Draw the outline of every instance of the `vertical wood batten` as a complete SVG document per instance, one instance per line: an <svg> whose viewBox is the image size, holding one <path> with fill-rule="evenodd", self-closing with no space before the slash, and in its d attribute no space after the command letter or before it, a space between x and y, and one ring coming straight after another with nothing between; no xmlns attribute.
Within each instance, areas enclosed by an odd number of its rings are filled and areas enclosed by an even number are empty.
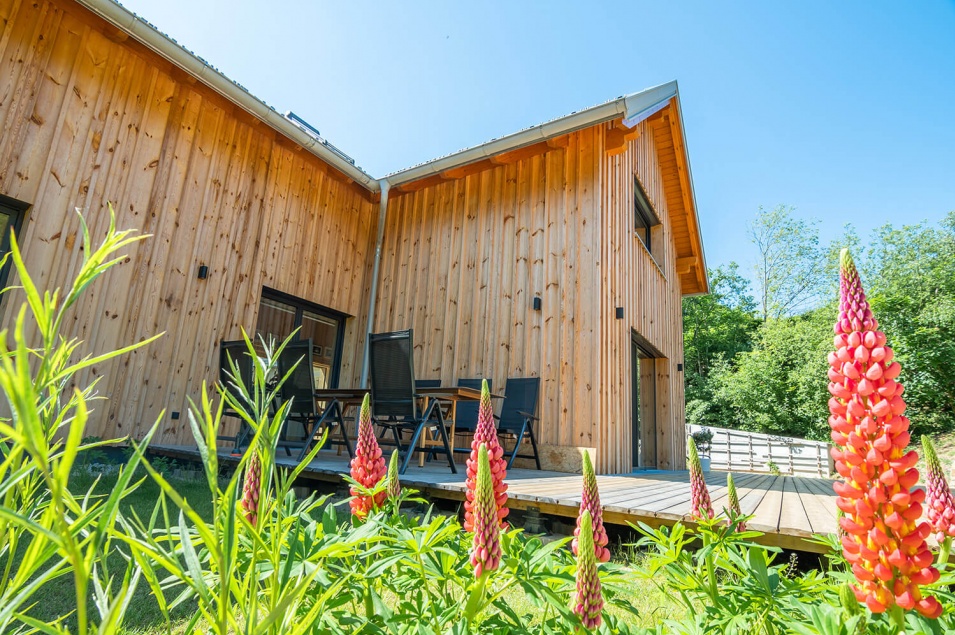
<svg viewBox="0 0 955 635"><path fill-rule="evenodd" d="M82 264L81 235L74 207L82 207L94 241L100 240L108 224L106 201L114 202L118 226L154 235L123 250L129 259L91 286L67 318L66 335L85 340L82 352L100 353L167 331L158 343L77 376L82 384L103 375L98 391L109 400L97 402L88 434L107 438L144 432L166 408L156 441L171 444L192 442L185 415L174 422L168 412L185 410L187 398L197 398L201 382L218 379L218 340L239 338L241 328L253 331L263 284L355 317L346 322L341 382L357 382L364 336L353 324L365 321L377 213L370 197L357 186L333 179L323 161L291 144L201 84L183 78L183 74L134 41L117 42L104 35L105 23L75 4L52 0L34 3L0 0L0 192L32 205L20 241L28 268L41 288L63 287ZM0 305L4 324L8 326L23 294L11 293ZM210 267L208 280L195 279L199 262Z"/></svg>
<svg viewBox="0 0 955 635"><path fill-rule="evenodd" d="M605 210L604 237L606 253L612 258L613 266L602 279L601 321L609 334L602 342L603 353L609 360L601 365L602 391L600 433L610 443L617 443L616 451L607 447L604 460L598 459L600 469L607 472L630 472L634 463L632 452L632 411L630 341L632 328L663 353L664 357L653 362L656 384L656 422L657 466L664 469L684 468L683 439L683 378L675 373L675 365L683 357L681 294L675 268L675 249L671 211L664 189L657 142L649 121L638 123L639 136L628 142L624 153L603 156L602 172L607 194L602 200ZM664 253L660 263L655 263L633 230L633 175L639 177L663 225ZM624 320L616 320L616 306L624 307ZM609 123L600 131L605 136L611 127Z"/></svg>

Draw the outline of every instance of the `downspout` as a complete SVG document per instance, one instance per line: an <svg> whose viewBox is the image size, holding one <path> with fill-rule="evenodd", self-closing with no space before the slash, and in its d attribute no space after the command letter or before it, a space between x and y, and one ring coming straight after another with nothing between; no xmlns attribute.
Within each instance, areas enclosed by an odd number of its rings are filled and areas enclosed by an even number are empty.
<svg viewBox="0 0 955 635"><path fill-rule="evenodd" d="M362 368L359 386L364 389L368 386L369 360L369 340L374 328L374 320L378 287L382 248L390 187L389 181L384 177L378 181L380 189L379 215L370 294L368 308L368 317L366 329Z"/></svg>

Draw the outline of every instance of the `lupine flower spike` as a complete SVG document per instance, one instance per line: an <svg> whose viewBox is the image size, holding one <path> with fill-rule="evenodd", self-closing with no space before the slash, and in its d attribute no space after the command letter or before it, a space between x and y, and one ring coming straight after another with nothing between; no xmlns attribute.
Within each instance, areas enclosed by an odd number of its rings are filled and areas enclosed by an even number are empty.
<svg viewBox="0 0 955 635"><path fill-rule="evenodd" d="M608 545L609 541L602 519L602 513L596 479L589 453L585 451L582 453L583 467L583 483L582 500L572 543L572 550L574 555L578 555L579 537L581 530L581 519L584 511L589 511L592 520L593 534L593 541L597 560L601 562L609 562L611 554Z"/></svg>
<svg viewBox="0 0 955 635"><path fill-rule="evenodd" d="M740 518L742 513L737 491L735 485L732 474L727 474L727 491L729 506L730 510L735 517ZM738 520L734 531L741 532L746 531L746 526L744 521Z"/></svg>
<svg viewBox="0 0 955 635"><path fill-rule="evenodd" d="M392 453L389 461L387 475L387 497L391 499L397 499L400 493L401 489L399 473L399 454L396 448Z"/></svg>
<svg viewBox="0 0 955 635"><path fill-rule="evenodd" d="M351 461L351 477L363 487L373 489L386 474L386 465L372 427L369 396L366 395L362 404L359 417L359 425L354 457ZM372 497L363 494L353 486L350 490L352 498L349 502L352 514L360 519L364 518L371 510L380 506L387 496L387 492L383 491Z"/></svg>
<svg viewBox="0 0 955 635"><path fill-rule="evenodd" d="M923 597L920 586L933 583L939 578L939 572L931 566L932 555L925 541L931 530L927 522L918 523L926 492L912 489L918 480L917 452L906 450L910 440L909 421L904 415L903 387L896 380L901 371L867 302L856 267L847 249L841 255L840 305L834 340L835 351L829 354L830 427L836 471L845 479L834 483L838 507L845 513L840 519L843 551L856 577L855 596L875 613L915 609L931 619L941 614L942 607L934 597Z"/></svg>
<svg viewBox="0 0 955 635"><path fill-rule="evenodd" d="M928 507L927 515L937 541L941 545L948 539L955 537L955 500L948 485L941 463L938 458L934 445L927 436L922 436L922 445L927 465L927 499L926 503Z"/></svg>
<svg viewBox="0 0 955 635"><path fill-rule="evenodd" d="M599 628L602 619L601 614L604 602L603 601L593 540L594 533L590 511L583 508L578 520L581 531L579 542L579 552L577 556L576 589L574 612L580 619L584 627L588 630L594 630Z"/></svg>
<svg viewBox="0 0 955 635"><path fill-rule="evenodd" d="M251 457L246 467L246 471L244 480L242 497L240 501L240 505L244 512L247 520L254 526L257 524L261 483L261 471L262 467L260 458L258 452L253 449Z"/></svg>
<svg viewBox="0 0 955 635"><path fill-rule="evenodd" d="M464 529L469 532L473 530L473 510L479 447L483 444L487 445L498 519L503 523L509 511L506 506L507 496L507 486L504 482L506 475L506 462L503 456L503 449L498 441L487 380L483 380L477 424L471 445L471 452L467 464L465 512Z"/></svg>
<svg viewBox="0 0 955 635"><path fill-rule="evenodd" d="M687 436L687 444L689 459L688 463L689 467L691 494L691 517L698 518L713 518L714 513L695 442L692 437Z"/></svg>
<svg viewBox="0 0 955 635"><path fill-rule="evenodd" d="M492 571L498 568L501 557L501 547L499 538L500 524L495 503L493 480L488 449L486 444L481 444L478 451L477 481L473 509L473 540L470 561L474 569L475 578L480 578L485 571Z"/></svg>

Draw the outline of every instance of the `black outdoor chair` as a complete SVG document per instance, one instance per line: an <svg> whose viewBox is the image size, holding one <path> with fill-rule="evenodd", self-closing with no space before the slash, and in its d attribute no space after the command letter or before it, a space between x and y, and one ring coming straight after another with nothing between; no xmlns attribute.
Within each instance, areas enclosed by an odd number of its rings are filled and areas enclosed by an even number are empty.
<svg viewBox="0 0 955 635"><path fill-rule="evenodd" d="M456 406L455 415L455 434L459 434L473 435L476 430L477 425L480 402L466 401L459 401ZM457 384L462 387L472 388L480 391L482 387L482 378L459 378ZM466 447L455 447L453 452L460 453L471 453L471 446ZM488 378L488 388L492 391L492 381Z"/></svg>
<svg viewBox="0 0 955 635"><path fill-rule="evenodd" d="M325 428L338 427L342 442L351 458L353 452L341 412L337 410L337 404L330 408L320 409L316 407L314 378L312 359L313 346L310 339L289 342L279 355L278 362L279 376L285 378L279 390L281 402L291 402L286 422L283 427L279 442L290 456L290 447L302 447L298 460L303 460L311 445ZM303 437L301 441L289 440L288 435L289 422L301 424Z"/></svg>
<svg viewBox="0 0 955 635"><path fill-rule="evenodd" d="M509 456L507 466L509 470L516 458L533 458L538 470L542 470L539 458L539 453L533 423L540 420L536 415L540 386L540 377L531 378L507 378L505 394L498 425L498 435L500 440L506 437L513 437L515 442L514 448L509 452L505 448L505 456ZM533 454L518 454L525 437L529 437Z"/></svg>
<svg viewBox="0 0 955 635"><path fill-rule="evenodd" d="M239 403L244 405L248 411L252 411L252 405L246 399L236 385L236 379L240 382L247 392L251 392L253 385L253 372L255 359L249 352L246 342L242 340L220 341L220 360L219 381L221 386ZM218 436L219 440L232 441L234 445L232 454L241 454L243 446L247 444L252 438L252 429L238 411L226 406L223 411L223 417L239 419L239 428L234 436ZM238 377L233 377L233 363L238 371Z"/></svg>
<svg viewBox="0 0 955 635"><path fill-rule="evenodd" d="M374 422L391 432L402 459L399 473L404 473L426 427L436 426L442 442L452 474L456 471L441 408L437 399L430 399L422 412L419 406L419 397L416 393L414 375L412 333L411 329L387 333L371 334L369 338L369 365L371 381L371 403ZM402 434L405 430L411 432L410 440L406 445L402 441Z"/></svg>

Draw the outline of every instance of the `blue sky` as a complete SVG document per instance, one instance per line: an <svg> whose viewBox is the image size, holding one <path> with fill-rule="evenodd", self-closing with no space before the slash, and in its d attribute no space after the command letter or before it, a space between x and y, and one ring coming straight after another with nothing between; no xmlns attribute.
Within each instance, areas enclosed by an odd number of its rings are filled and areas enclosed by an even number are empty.
<svg viewBox="0 0 955 635"><path fill-rule="evenodd" d="M745 231L758 206L794 205L799 216L821 220L823 239L835 238L849 222L864 235L883 223L935 222L955 206L955 0L910 2L604 2L340 2L209 0L127 0L123 3L280 111L294 110L375 177L634 91L678 79L707 261L711 267L737 259L748 274L753 252Z"/></svg>

